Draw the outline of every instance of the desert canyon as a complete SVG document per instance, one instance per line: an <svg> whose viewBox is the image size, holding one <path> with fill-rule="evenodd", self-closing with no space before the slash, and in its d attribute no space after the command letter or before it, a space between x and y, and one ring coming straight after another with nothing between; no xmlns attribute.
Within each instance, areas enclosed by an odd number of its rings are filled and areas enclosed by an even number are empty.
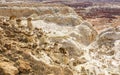
<svg viewBox="0 0 120 75"><path fill-rule="evenodd" d="M118 0L62 0L0 0L0 75L120 75L120 1Z"/></svg>

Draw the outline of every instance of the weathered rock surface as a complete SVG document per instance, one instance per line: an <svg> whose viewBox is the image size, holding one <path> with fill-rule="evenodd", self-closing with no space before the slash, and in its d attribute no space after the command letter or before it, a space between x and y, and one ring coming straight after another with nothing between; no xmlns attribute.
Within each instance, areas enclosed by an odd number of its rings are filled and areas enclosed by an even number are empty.
<svg viewBox="0 0 120 75"><path fill-rule="evenodd" d="M89 49L90 53L89 51L91 57L91 61L89 62L89 66L91 62L92 65L91 66L92 68L93 64L96 65L96 74L100 74L100 72L101 72L106 75L109 74L107 75L117 74L119 75L120 73L120 68L117 66L120 66L119 62L120 62L119 56L118 52L119 54L119 47L120 43L119 42L120 38L119 35L120 37L119 33L120 33L117 29L118 27L116 28L109 28L104 30L97 36L96 41L91 44L88 49ZM100 68L97 67L99 66Z"/></svg>
<svg viewBox="0 0 120 75"><path fill-rule="evenodd" d="M120 40L120 34L119 27L115 28L109 28L102 31L104 32L102 32L98 35L97 42L100 47L103 45L110 46L114 46L114 42L117 40Z"/></svg>
<svg viewBox="0 0 120 75"><path fill-rule="evenodd" d="M18 74L19 71L18 70L12 63L6 62L0 62L0 75L14 75Z"/></svg>
<svg viewBox="0 0 120 75"><path fill-rule="evenodd" d="M19 71L22 73L29 73L31 69L30 63L28 62L26 62L22 60L18 60L17 62Z"/></svg>
<svg viewBox="0 0 120 75"><path fill-rule="evenodd" d="M0 53L1 57L0 62L1 60L0 69L1 67L0 73L3 75L8 75L6 74L13 75L17 75L17 74L21 75L25 74L42 75L54 74L55 75L68 75L68 73L70 73L69 75L73 75L73 74L72 70L67 67L68 62L69 64L69 58L65 55L64 51L60 51L58 47L57 49L55 45L56 42L51 42L47 41L48 36L46 34L42 29L38 28L33 28L33 30L30 30L25 26L20 27L16 25L16 26L11 25L11 23L8 23L8 25L5 25L4 23L0 25L0 37L1 35L0 45L1 46ZM63 58L62 59L59 59L59 56L63 56ZM64 63L66 66L62 66ZM67 58L64 59L64 56L65 57ZM10 67L10 68L7 67L11 66ZM13 64L15 65L10 65ZM60 64L61 62L61 66ZM25 30L22 30L23 29ZM5 62L6 61L8 62ZM18 62L15 62L16 61Z"/></svg>

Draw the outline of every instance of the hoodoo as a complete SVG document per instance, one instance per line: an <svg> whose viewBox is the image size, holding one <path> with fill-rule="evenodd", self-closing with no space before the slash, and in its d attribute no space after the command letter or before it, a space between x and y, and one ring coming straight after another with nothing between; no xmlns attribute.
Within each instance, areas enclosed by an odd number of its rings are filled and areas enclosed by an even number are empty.
<svg viewBox="0 0 120 75"><path fill-rule="evenodd" d="M16 20L16 16L10 16L9 21L9 22L13 27L17 25Z"/></svg>
<svg viewBox="0 0 120 75"><path fill-rule="evenodd" d="M33 29L32 18L27 18L27 26L30 31L34 30Z"/></svg>
<svg viewBox="0 0 120 75"><path fill-rule="evenodd" d="M23 21L21 19L17 19L16 21L18 26L20 26L18 27L22 26L21 22Z"/></svg>

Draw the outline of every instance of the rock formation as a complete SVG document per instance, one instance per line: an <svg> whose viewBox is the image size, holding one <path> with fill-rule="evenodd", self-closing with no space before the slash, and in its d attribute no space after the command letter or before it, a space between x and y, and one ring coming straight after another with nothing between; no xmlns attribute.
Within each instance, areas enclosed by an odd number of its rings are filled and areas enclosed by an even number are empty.
<svg viewBox="0 0 120 75"><path fill-rule="evenodd" d="M32 21L32 18L28 18L27 21L27 26L29 30L29 31L33 31L33 25L31 21Z"/></svg>
<svg viewBox="0 0 120 75"><path fill-rule="evenodd" d="M10 26L0 25L1 29L1 33L4 33L0 35L1 37L1 48L0 52L1 57L0 64L0 74L4 75L8 75L25 74L35 74L37 75L42 74L46 75L51 74L58 75L68 75L69 72L71 74L69 75L73 75L73 73L69 68L55 65L52 65L56 63L57 65L56 59L55 61L53 57L54 57L58 60L53 53L54 53L54 50L58 52L60 56L64 56L63 51L61 52L59 52L59 48L55 48L55 46L50 43L46 44L45 43L41 44L41 38L48 38L46 37L42 37L46 35L45 34L41 29L35 30L36 29L31 30L27 30L27 28L22 28L26 30L19 30L19 27L14 27L14 28ZM70 59L68 58L64 59L63 57L60 61L60 63L64 63L64 60L66 63L66 59ZM29 32L33 31L32 32L36 33L32 35ZM50 63L46 63L46 61L48 62ZM34 41L37 40L37 42ZM18 62L13 62L16 61ZM40 34L37 34L38 33ZM5 38L2 38L3 37ZM8 62L5 62L6 61ZM3 63L4 62L6 63ZM9 67L11 68L8 68Z"/></svg>
<svg viewBox="0 0 120 75"><path fill-rule="evenodd" d="M21 22L22 20L21 19L17 19L16 21L18 26L22 26Z"/></svg>
<svg viewBox="0 0 120 75"><path fill-rule="evenodd" d="M47 21L45 22L56 23L62 25L78 25L82 22L82 18L78 16L72 8L65 6L64 7L61 5L56 6L48 5L49 6L42 4L44 5L39 5L39 4L35 6L34 7L34 3L32 8L29 8L29 5L28 7L26 3L26 7L24 7L25 5L24 3L22 7L22 4L19 8L18 6L19 6L18 4L15 8L14 6L12 7L12 5L13 4L9 5L7 6L11 6L11 7L6 7L8 8L4 7L0 7L0 16L6 16L8 17L12 15L17 15L17 17L31 17L36 20L37 19ZM10 13L5 13L8 12Z"/></svg>

